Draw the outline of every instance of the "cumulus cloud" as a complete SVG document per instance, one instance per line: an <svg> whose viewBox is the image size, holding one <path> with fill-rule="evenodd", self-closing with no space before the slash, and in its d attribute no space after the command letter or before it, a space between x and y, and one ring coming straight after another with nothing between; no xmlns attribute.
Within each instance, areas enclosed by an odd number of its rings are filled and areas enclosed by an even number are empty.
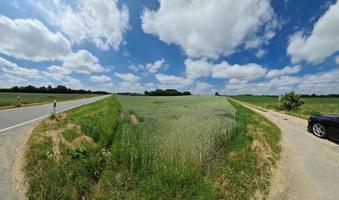
<svg viewBox="0 0 339 200"><path fill-rule="evenodd" d="M134 83L139 81L140 79L140 77L135 75L131 73L119 73L115 72L114 75L123 80L129 82L134 82Z"/></svg>
<svg viewBox="0 0 339 200"><path fill-rule="evenodd" d="M213 67L212 72L212 77L215 78L232 79L232 78L248 80L254 80L262 77L266 75L267 71L267 69L258 64L252 63L241 65L237 64L231 65L225 61L224 61L219 64L217 64Z"/></svg>
<svg viewBox="0 0 339 200"><path fill-rule="evenodd" d="M3 72L4 73L10 74L14 76L25 78L35 78L39 76L39 71L35 69L30 68L20 67L16 64L9 61L1 57L0 58L0 68Z"/></svg>
<svg viewBox="0 0 339 200"><path fill-rule="evenodd" d="M337 88L339 88L339 69L335 69L330 71L325 72L321 72L314 74L308 74L301 76L282 76L267 80L259 82L252 82L235 80L231 79L226 84L223 92L227 94L243 94L247 93L256 94L280 94L291 91L295 91L301 93L312 93L323 94L336 93L338 92Z"/></svg>
<svg viewBox="0 0 339 200"><path fill-rule="evenodd" d="M250 80L254 80L262 77L266 75L267 69L260 65L253 63L246 64L242 65L236 64L230 64L224 60L220 63L215 63L209 62L205 59L195 60L190 59L186 59L185 63L186 67L186 74L187 78L194 80L200 77L208 77L210 76L214 78L225 79L235 79Z"/></svg>
<svg viewBox="0 0 339 200"><path fill-rule="evenodd" d="M185 61L186 71L186 75L188 78L195 79L201 77L206 77L210 75L213 65L209 63L208 63L206 59L194 60L190 59L186 59Z"/></svg>
<svg viewBox="0 0 339 200"><path fill-rule="evenodd" d="M18 58L36 61L63 60L71 52L70 43L62 34L58 32L56 33L50 32L46 26L45 26L39 21L35 19L15 19L13 20L7 17L0 15L0 53L1 53Z"/></svg>
<svg viewBox="0 0 339 200"><path fill-rule="evenodd" d="M78 0L69 4L62 1L56 1L41 1L38 3L34 3L45 13L50 24L60 27L61 31L67 35L72 41L77 43L83 41L93 42L99 48L106 50L110 48L118 49L124 39L124 34L129 28L129 12L126 6L118 7L117 0Z"/></svg>
<svg viewBox="0 0 339 200"><path fill-rule="evenodd" d="M82 85L80 80L69 76L66 76L64 80L61 84L74 89L83 89L83 85Z"/></svg>
<svg viewBox="0 0 339 200"><path fill-rule="evenodd" d="M197 94L210 94L216 91L211 84L204 82L200 81L196 81L194 84L193 92Z"/></svg>
<svg viewBox="0 0 339 200"><path fill-rule="evenodd" d="M306 36L303 32L298 32L291 36L287 50L287 53L291 56L292 62L296 63L304 60L310 63L317 64L322 62L328 57L332 55L339 50L339 28L338 24L339 18L339 0L334 5L330 6L323 16L314 24L313 29L310 35Z"/></svg>
<svg viewBox="0 0 339 200"><path fill-rule="evenodd" d="M100 72L104 71L103 67L99 64L99 62L98 58L94 56L89 52L85 50L79 50L78 52L70 54L65 60L63 64L63 68L64 66L67 70L74 71L80 73L88 74L94 72Z"/></svg>
<svg viewBox="0 0 339 200"><path fill-rule="evenodd" d="M61 84L73 88L82 88L82 83L78 79L65 75L70 73L65 71L64 72L64 68L59 66L52 66L48 68L48 71L40 71L36 69L30 68L22 67L1 57L0 58L0 87L10 87L18 85L26 85L30 84L37 85L44 85L49 84L53 85L53 83Z"/></svg>
<svg viewBox="0 0 339 200"><path fill-rule="evenodd" d="M141 17L142 23L142 28L144 32L158 36L159 39L169 44L178 44L188 56L194 57L198 57L202 56L212 58L216 58L222 55L228 55L234 52L237 47L251 41L256 40L255 44L247 44L245 48L256 48L271 39L274 35L274 29L279 26L269 0L240 0L236 1L228 0L211 1L207 0L195 1L169 0L159 0L160 6L158 10L145 9Z"/></svg>
<svg viewBox="0 0 339 200"><path fill-rule="evenodd" d="M165 60L163 59L159 59L161 60L157 60L153 63L150 63L146 64L146 68L149 72L153 74L158 72L161 68L163 68L167 67L165 63Z"/></svg>
<svg viewBox="0 0 339 200"><path fill-rule="evenodd" d="M71 71L61 66L51 65L53 66L48 67L48 72L52 74L64 75L72 73L71 72Z"/></svg>
<svg viewBox="0 0 339 200"><path fill-rule="evenodd" d="M155 74L156 79L162 84L166 87L182 88L187 86L191 84L192 84L193 81L190 79L189 79L182 77L173 75L169 75L158 73L160 74Z"/></svg>
<svg viewBox="0 0 339 200"><path fill-rule="evenodd" d="M96 76L90 76L90 81L97 83L106 83L111 82L111 78L105 75L100 75Z"/></svg>
<svg viewBox="0 0 339 200"><path fill-rule="evenodd" d="M274 78L279 76L291 74L295 74L299 72L300 72L301 68L301 66L297 65L295 66L291 66L293 67L287 66L282 69L275 69L268 72L266 76L268 78Z"/></svg>

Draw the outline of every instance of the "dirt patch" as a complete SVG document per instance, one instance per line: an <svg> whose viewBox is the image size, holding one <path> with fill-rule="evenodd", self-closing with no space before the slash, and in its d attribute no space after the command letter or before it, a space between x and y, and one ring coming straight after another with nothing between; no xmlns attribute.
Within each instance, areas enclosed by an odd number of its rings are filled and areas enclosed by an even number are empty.
<svg viewBox="0 0 339 200"><path fill-rule="evenodd" d="M38 124L37 125L33 127L29 130L24 142L17 150L17 151L13 165L13 177L15 185L15 187L18 193L18 199L21 200L27 199L26 198L27 187L28 187L24 169L25 167L26 160L26 156L27 144L30 137L33 132L33 131Z"/></svg>
<svg viewBox="0 0 339 200"><path fill-rule="evenodd" d="M76 148L82 145L89 146L94 146L95 144L94 140L92 138L85 135L82 135L76 138L72 141L72 147L75 148Z"/></svg>
<svg viewBox="0 0 339 200"><path fill-rule="evenodd" d="M255 152L258 156L258 157L266 162L268 158L269 159L271 157L271 153L269 148L268 148L266 144L263 144L257 140L254 140L251 145L251 150Z"/></svg>
<svg viewBox="0 0 339 200"><path fill-rule="evenodd" d="M76 124L68 123L70 124L67 124L65 128L68 129L72 129L79 130L82 128L78 125L74 125Z"/></svg>
<svg viewBox="0 0 339 200"><path fill-rule="evenodd" d="M139 123L138 119L137 118L134 114L130 114L130 119L132 124L135 125Z"/></svg>
<svg viewBox="0 0 339 200"><path fill-rule="evenodd" d="M56 115L56 119L59 121L62 121L67 118L67 113L63 112L64 113L60 113Z"/></svg>
<svg viewBox="0 0 339 200"><path fill-rule="evenodd" d="M60 133L60 131L59 131L52 130L47 133L47 136L51 137L53 144L52 148L52 152L51 152L54 159L58 162L60 159L60 146L62 142L62 137Z"/></svg>

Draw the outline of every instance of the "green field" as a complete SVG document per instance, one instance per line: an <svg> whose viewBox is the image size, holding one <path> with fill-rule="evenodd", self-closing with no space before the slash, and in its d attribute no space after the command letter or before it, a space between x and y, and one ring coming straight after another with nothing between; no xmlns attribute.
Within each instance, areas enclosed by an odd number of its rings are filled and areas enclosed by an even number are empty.
<svg viewBox="0 0 339 200"><path fill-rule="evenodd" d="M310 97L308 98L303 98L305 104L303 104L300 108L290 111L282 111L289 114L302 118L306 119L312 115L319 114L339 114L339 98L326 98ZM255 105L270 109L279 110L279 106L278 97L253 96L232 96L231 98L241 101L249 103Z"/></svg>
<svg viewBox="0 0 339 200"><path fill-rule="evenodd" d="M259 115L235 103L230 104L224 97L206 97L202 96L180 97L148 97L116 96L57 115L57 120L50 119L43 122L35 129L29 140L26 170L29 185L27 194L29 199L186 199L249 199L256 193L266 196L269 184L270 170L278 157L279 149L278 143L280 135L279 129Z"/></svg>
<svg viewBox="0 0 339 200"><path fill-rule="evenodd" d="M71 100L90 97L97 96L93 94L59 94L39 93L20 93L4 92L0 92L0 109L3 108L8 108L17 106L17 96L20 96L21 100L22 106L25 106L34 104L51 103L55 99L58 101L62 101Z"/></svg>

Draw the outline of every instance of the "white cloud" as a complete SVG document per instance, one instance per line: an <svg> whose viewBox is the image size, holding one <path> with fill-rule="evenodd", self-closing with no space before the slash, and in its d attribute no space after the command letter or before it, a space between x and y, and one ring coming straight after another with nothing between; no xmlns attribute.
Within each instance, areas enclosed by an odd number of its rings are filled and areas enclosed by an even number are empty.
<svg viewBox="0 0 339 200"><path fill-rule="evenodd" d="M159 0L160 6L159 10L153 10L145 9L141 17L142 21L142 28L144 32L158 36L159 39L169 44L179 44L186 54L192 57L198 57L202 56L212 58L216 58L222 55L228 55L234 52L237 47L249 41L257 40L257 44L248 44L247 48L257 47L271 39L274 35L274 30L278 24L273 9L271 8L269 0L240 0L236 1L228 0L211 1L207 0L193 1L171 0Z"/></svg>
<svg viewBox="0 0 339 200"><path fill-rule="evenodd" d="M210 75L213 65L209 63L208 63L206 59L194 60L190 59L186 59L185 61L186 71L186 76L191 79L195 79L201 77L206 77Z"/></svg>
<svg viewBox="0 0 339 200"><path fill-rule="evenodd" d="M217 90L213 89L213 86L205 82L199 81L195 82L194 85L193 92L196 94L210 94L216 91Z"/></svg>
<svg viewBox="0 0 339 200"><path fill-rule="evenodd" d="M279 76L291 74L295 74L299 72L301 70L301 66L297 65L292 67L288 66L287 66L282 69L275 69L268 72L266 76L268 78L274 78Z"/></svg>
<svg viewBox="0 0 339 200"><path fill-rule="evenodd" d="M104 83L111 82L111 78L105 75L101 75L97 76L90 76L90 78L89 78L92 82L99 83Z"/></svg>
<svg viewBox="0 0 339 200"><path fill-rule="evenodd" d="M258 49L258 50L255 54L256 57L260 58L267 54L267 50L262 49Z"/></svg>
<svg viewBox="0 0 339 200"><path fill-rule="evenodd" d="M100 72L104 71L104 70L99 63L99 60L89 52L85 50L79 50L78 52L70 54L65 60L63 64L63 68L64 66L67 70L74 71L80 73L88 74L94 72Z"/></svg>
<svg viewBox="0 0 339 200"><path fill-rule="evenodd" d="M131 64L133 65L129 65L128 68L134 72L136 73L144 69L144 66L142 65L137 65Z"/></svg>
<svg viewBox="0 0 339 200"><path fill-rule="evenodd" d="M0 58L0 68L3 72L4 73L11 74L18 77L25 78L38 78L39 74L39 71L35 69L20 67L16 64L9 61L1 57Z"/></svg>
<svg viewBox="0 0 339 200"><path fill-rule="evenodd" d="M65 78L65 79L61 84L71 88L74 89L84 89L82 83L81 85L81 81L78 79L68 76L66 77Z"/></svg>
<svg viewBox="0 0 339 200"><path fill-rule="evenodd" d="M48 67L48 72L52 74L64 75L72 73L71 72L71 71L63 67L59 66L51 65L53 66Z"/></svg>
<svg viewBox="0 0 339 200"><path fill-rule="evenodd" d="M95 43L97 47L106 50L110 48L118 49L124 39L123 38L124 34L129 28L129 13L127 8L125 5L120 9L117 4L117 0L78 0L70 4L57 0L46 1L42 1L38 3L34 3L45 13L50 24L60 27L61 31L67 35L71 40L73 42L89 41Z"/></svg>
<svg viewBox="0 0 339 200"><path fill-rule="evenodd" d="M324 15L315 23L312 31L309 36L305 36L304 33L300 32L295 33L289 40L289 45L287 49L287 53L291 56L293 62L295 63L304 60L310 63L317 64L322 62L328 57L332 55L339 50L339 28L338 24L339 18L339 0L334 5L330 6Z"/></svg>
<svg viewBox="0 0 339 200"><path fill-rule="evenodd" d="M162 84L163 84L163 87L169 87L182 88L187 86L191 84L192 84L193 81L190 79L189 79L182 77L173 75L159 74L155 74L156 79Z"/></svg>
<svg viewBox="0 0 339 200"><path fill-rule="evenodd" d="M66 75L69 72L65 72L63 67L57 66L52 66L48 68L48 71L40 71L36 69L30 68L21 67L16 64L9 61L1 57L0 58L0 87L7 87L27 85L29 84L39 86L50 84L54 85L54 83L64 85L68 87L75 88L83 88L82 84L81 84L80 80L74 78Z"/></svg>
<svg viewBox="0 0 339 200"><path fill-rule="evenodd" d="M242 65L237 64L231 65L225 61L224 61L219 64L215 64L212 70L212 77L215 78L232 79L232 78L248 80L253 80L257 79L266 75L267 71L267 69L257 64L253 63Z"/></svg>
<svg viewBox="0 0 339 200"><path fill-rule="evenodd" d="M295 91L299 93L312 93L321 94L338 93L339 83L339 70L335 69L327 72L322 72L314 74L307 74L303 76L282 76L260 82L253 82L234 80L229 80L226 84L223 93L228 94L243 94L247 93L256 94L280 94L292 91Z"/></svg>
<svg viewBox="0 0 339 200"><path fill-rule="evenodd" d="M19 58L36 61L63 60L71 51L70 46L70 42L61 34L59 32L55 33L50 32L41 22L35 19L17 19L13 20L7 17L0 15L0 53Z"/></svg>
<svg viewBox="0 0 339 200"><path fill-rule="evenodd" d="M139 81L140 79L140 77L135 75L131 73L119 73L115 72L114 75L123 80L128 82L132 82L134 83Z"/></svg>
<svg viewBox="0 0 339 200"><path fill-rule="evenodd" d="M4 73L0 73L0 87L3 88L9 88L15 86L21 86L29 84L28 80L23 78L20 78L16 76L10 74Z"/></svg>
<svg viewBox="0 0 339 200"><path fill-rule="evenodd" d="M153 63L150 63L146 64L146 68L149 72L153 74L158 72L161 68L163 68L168 67L165 64L165 60L163 59L159 59L161 60L157 60Z"/></svg>
<svg viewBox="0 0 339 200"><path fill-rule="evenodd" d="M213 78L228 79L254 80L262 77L266 75L267 69L258 64L252 63L242 65L236 64L232 65L225 61L216 64L209 62L205 59L195 60L190 59L186 59L185 63L186 67L186 77L193 80L202 77L207 77L211 75Z"/></svg>

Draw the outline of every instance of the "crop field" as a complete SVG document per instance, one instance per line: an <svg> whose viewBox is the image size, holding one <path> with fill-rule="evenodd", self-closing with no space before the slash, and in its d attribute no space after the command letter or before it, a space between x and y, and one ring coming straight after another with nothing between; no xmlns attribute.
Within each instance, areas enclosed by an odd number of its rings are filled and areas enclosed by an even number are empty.
<svg viewBox="0 0 339 200"><path fill-rule="evenodd" d="M62 101L71 100L90 97L96 96L97 95L89 94L56 94L36 93L20 93L4 92L0 92L0 109L2 108L6 108L15 107L17 104L17 96L20 96L22 106L24 106L32 104L51 103L55 99L58 101Z"/></svg>
<svg viewBox="0 0 339 200"><path fill-rule="evenodd" d="M115 96L57 115L56 119L49 119L41 123L34 131L28 142L26 173L28 181L28 190L27 195L29 199L250 199L257 191L265 197L269 184L270 170L278 157L279 149L278 143L280 135L279 129L259 115L233 102L229 103L224 97L207 97L201 96L167 97Z"/></svg>
<svg viewBox="0 0 339 200"><path fill-rule="evenodd" d="M300 108L290 111L283 111L285 112L292 115L302 118L306 119L312 115L321 114L339 114L339 98L324 98L314 97L310 97L308 98L303 98L305 104L303 104ZM279 110L279 105L278 98L276 97L254 96L235 96L231 98L238 100L249 103L255 105L270 109Z"/></svg>

